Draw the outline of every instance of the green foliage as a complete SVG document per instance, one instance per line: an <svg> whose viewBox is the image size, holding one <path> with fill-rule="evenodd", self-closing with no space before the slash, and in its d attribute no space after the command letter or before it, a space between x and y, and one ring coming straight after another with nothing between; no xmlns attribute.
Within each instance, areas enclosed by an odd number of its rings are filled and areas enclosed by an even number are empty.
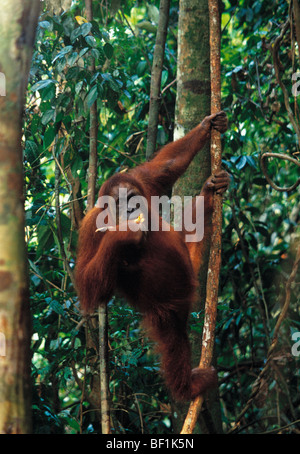
<svg viewBox="0 0 300 454"><path fill-rule="evenodd" d="M82 324L78 301L71 278L75 265L77 236L76 212L84 210L87 191L89 147L89 108L96 100L99 123L98 138L98 186L118 170L138 164L144 160L151 68L157 22L158 3L152 4L128 2L119 9L104 10L101 2L94 2L94 19L90 24L84 20L84 2L78 0L68 9L54 14L44 11L40 21L30 77L24 124L24 159L26 190L26 236L28 245L33 323L33 351L34 427L36 433L100 433L98 405L92 392L97 382L97 342L86 345L86 327ZM230 127L224 138L224 165L232 176L232 185L224 206L223 262L221 274L219 313L216 336L217 365L219 373L223 428L225 432L233 425L249 398L253 384L265 362L274 327L285 298L285 286L293 265L299 220L299 190L289 194L276 192L268 186L259 166L259 155L265 151L292 153L298 149L294 130L288 120L283 94L276 80L271 52L272 46L289 14L287 3L283 0L274 3L226 0L222 18L222 86L223 108L228 112ZM173 430L168 394L158 373L159 363L140 325L140 317L124 302L116 298L109 305L110 386L113 424L115 433L167 433ZM293 282L289 315L282 327L278 351L266 382L254 403L246 413L240 431L250 433L267 431L300 419L296 397L299 384L297 359L290 355L291 333L299 330L299 294L296 290L297 279ZM162 82L163 98L160 115L159 144L172 140L175 99L176 53L177 1L172 3ZM291 96L291 76L299 66L287 35L280 49L281 76ZM269 173L279 185L291 185L297 177L297 169L288 162L269 162ZM191 329L202 329L202 314L192 314ZM290 97L290 104L295 110L296 101ZM92 58L95 62L95 71L91 70Z"/></svg>
<svg viewBox="0 0 300 454"><path fill-rule="evenodd" d="M144 145L149 99L151 59L156 36L135 27L144 19L149 20L148 11L144 6L127 5L116 17L102 17L101 9L94 4L94 21L88 23L84 18L84 2L76 1L69 10L52 15L45 10L40 19L30 76L24 128L24 156L26 191L26 231L29 254L33 324L33 334L34 428L37 433L58 433L99 432L99 413L94 409L99 407L91 397L97 371L97 342L86 348L86 331L82 325L78 301L70 275L74 272L77 237L77 225L74 219L76 209L84 210L87 190L87 173L89 154L89 108L97 100L99 124L98 141L98 186L113 173L141 162L144 158ZM139 327L137 315L123 303L116 301L110 305L111 384L113 415L117 432L167 432L170 424L166 393L161 378L151 372L158 370L157 358L149 353L149 342L145 341ZM171 89L166 92L163 115L163 123L160 127L160 143L164 145L170 131L175 92ZM163 88L175 79L174 53L172 36L162 83ZM92 58L95 65L95 71L91 71ZM82 386L86 386L86 395L82 394ZM66 267L66 259L70 265L70 271Z"/></svg>
<svg viewBox="0 0 300 454"><path fill-rule="evenodd" d="M285 285L292 268L299 238L299 190L292 193L278 193L267 185L259 164L260 155L266 151L290 153L298 151L297 138L288 118L282 91L276 79L272 51L274 40L280 35L280 27L288 18L288 4L281 0L269 4L258 1L252 2L246 0L238 3L227 0L222 23L226 30L223 34L222 60L223 106L229 113L230 127L226 137L224 156L224 165L233 176L232 189L224 208L225 214L223 244L223 264L221 279L219 322L216 338L217 354L222 379L220 389L224 413L224 422L229 425L234 422L247 403L256 377L264 365L275 325L286 296ZM277 428L292 420L299 411L297 402L291 399L292 417L286 415L286 405L291 396L296 395L299 384L297 359L291 357L291 332L299 327L299 294L295 286L291 297L289 317L282 327L277 356L269 372L269 383L263 382L263 387L245 416L250 425L246 432L262 432ZM268 167L269 176L281 186L288 186L296 181L298 169L282 161L271 160ZM290 96L292 85L292 73L299 70L297 57L291 58L290 42L287 35L284 47L280 48L281 76ZM278 403L277 414L274 404L276 399ZM290 97L291 107L294 100Z"/></svg>

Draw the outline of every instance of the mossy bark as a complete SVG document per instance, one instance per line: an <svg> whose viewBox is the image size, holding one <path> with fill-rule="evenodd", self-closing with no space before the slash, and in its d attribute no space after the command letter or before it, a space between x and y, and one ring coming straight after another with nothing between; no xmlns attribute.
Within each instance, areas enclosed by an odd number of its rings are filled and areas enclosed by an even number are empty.
<svg viewBox="0 0 300 454"><path fill-rule="evenodd" d="M204 117L210 114L211 96L210 65L209 30L209 13L207 0L180 0L178 34L177 94L174 141L183 136L202 121ZM199 195L203 184L210 175L211 171L210 144L208 143L196 156L183 176L179 179L174 187L173 194L184 196L194 196ZM209 257L209 245L207 245L204 254L205 258L201 266L198 277L199 278L198 297L193 310L198 312L205 308L207 272ZM210 409L213 414L213 425L218 427L208 427L207 419L196 426L194 433L212 432L220 430L219 404L214 395L210 392ZM192 359L193 368L198 366L201 354L201 333L191 333ZM175 405L174 407L174 427L176 432L180 432L189 405Z"/></svg>
<svg viewBox="0 0 300 454"><path fill-rule="evenodd" d="M24 207L21 136L22 132L22 117L24 97L26 88L40 4L40 0L3 0L1 4L0 27L1 31L0 50L0 71L5 77L5 90L6 96L0 97L0 327L1 337L5 344L5 354L0 357L0 433L30 433L31 427L30 407L31 402L30 383L30 319L26 249L24 237Z"/></svg>
<svg viewBox="0 0 300 454"><path fill-rule="evenodd" d="M174 140L179 139L201 122L205 116L210 114L210 70L208 5L207 1L187 0L181 0L179 14L178 37L177 93ZM208 143L196 156L186 172L177 182L172 193L182 196L192 196L199 195L203 183L210 175L211 164L210 159L210 148ZM199 277L200 284L198 301L205 301L206 274L207 264L203 264ZM200 350L193 350L198 359Z"/></svg>

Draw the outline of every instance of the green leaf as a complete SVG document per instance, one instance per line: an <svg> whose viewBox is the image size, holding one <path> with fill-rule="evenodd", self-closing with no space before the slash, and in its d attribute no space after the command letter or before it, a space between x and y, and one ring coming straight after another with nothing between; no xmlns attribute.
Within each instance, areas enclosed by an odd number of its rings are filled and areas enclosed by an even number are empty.
<svg viewBox="0 0 300 454"><path fill-rule="evenodd" d="M32 165L35 161L39 155L39 152L37 144L33 141L29 140L27 140L25 145L25 149L24 152L26 157L30 163Z"/></svg>
<svg viewBox="0 0 300 454"><path fill-rule="evenodd" d="M93 19L92 24L92 31L93 35L101 39L102 39L102 33L100 29L99 28L99 24L95 21Z"/></svg>
<svg viewBox="0 0 300 454"><path fill-rule="evenodd" d="M50 309L51 309L55 312L60 315L64 315L65 314L64 310L62 306L58 301L54 300L52 300L50 304Z"/></svg>
<svg viewBox="0 0 300 454"><path fill-rule="evenodd" d="M257 169L257 165L255 160L253 156L246 156L247 163L252 167L255 169Z"/></svg>
<svg viewBox="0 0 300 454"><path fill-rule="evenodd" d="M91 50L91 54L93 58L98 59L100 58L100 54L98 50L94 48L92 49Z"/></svg>
<svg viewBox="0 0 300 454"><path fill-rule="evenodd" d="M96 100L98 94L97 85L94 85L90 90L86 98L86 101L89 108L91 107Z"/></svg>
<svg viewBox="0 0 300 454"><path fill-rule="evenodd" d="M55 84L50 84L49 86L41 90L41 97L42 101L48 101L54 98L56 94L56 88Z"/></svg>
<svg viewBox="0 0 300 454"><path fill-rule="evenodd" d="M63 26L64 34L69 37L74 29L74 27L75 25L73 20L72 17L66 17L66 18L63 23Z"/></svg>
<svg viewBox="0 0 300 454"><path fill-rule="evenodd" d="M47 249L48 251L51 246L53 246L54 241L53 234L51 228L49 224L45 225L40 224L37 229L38 239L38 245L36 250L37 258L39 258Z"/></svg>
<svg viewBox="0 0 300 454"><path fill-rule="evenodd" d="M75 93L78 95L81 91L83 86L83 82L82 80L76 84L75 89Z"/></svg>
<svg viewBox="0 0 300 454"><path fill-rule="evenodd" d="M120 88L122 88L123 84L120 80L116 79L114 79L110 73L102 73L101 75L103 79L109 83L110 88L116 92L120 92Z"/></svg>
<svg viewBox="0 0 300 454"><path fill-rule="evenodd" d="M137 71L138 76L142 76L144 73L147 67L147 62L144 60L143 60L138 63L136 71Z"/></svg>
<svg viewBox="0 0 300 454"><path fill-rule="evenodd" d="M79 54L79 58L83 56L88 50L89 52L89 47L86 47L82 49Z"/></svg>
<svg viewBox="0 0 300 454"><path fill-rule="evenodd" d="M103 48L106 58L110 60L112 58L114 51L114 49L112 45L108 43L106 43Z"/></svg>
<svg viewBox="0 0 300 454"><path fill-rule="evenodd" d="M96 41L94 37L92 36L86 36L85 39L86 43L91 47L95 47L96 45Z"/></svg>
<svg viewBox="0 0 300 454"><path fill-rule="evenodd" d="M81 27L77 27L76 29L72 31L70 38L72 43L80 36L82 35L82 31Z"/></svg>
<svg viewBox="0 0 300 454"><path fill-rule="evenodd" d="M64 47L54 58L52 61L52 65L57 59L59 59L63 57L67 54L71 52L73 50L73 46L69 45L69 46Z"/></svg>
<svg viewBox="0 0 300 454"><path fill-rule="evenodd" d="M75 63L78 57L78 53L76 52L74 52L69 56L67 61L68 65L73 66Z"/></svg>
<svg viewBox="0 0 300 454"><path fill-rule="evenodd" d="M236 165L236 167L239 171L240 170L247 164L247 161L246 156L241 156Z"/></svg>
<svg viewBox="0 0 300 454"><path fill-rule="evenodd" d="M48 148L52 143L54 140L56 135L55 130L56 129L52 126L50 127L48 127L46 131L44 136L44 140L43 145L44 145L44 149L48 149Z"/></svg>
<svg viewBox="0 0 300 454"><path fill-rule="evenodd" d="M96 80L97 80L99 76L99 72L96 72L92 77L90 81L91 86Z"/></svg>
<svg viewBox="0 0 300 454"><path fill-rule="evenodd" d="M38 22L40 23L38 24L40 28L45 28L43 29L51 30L52 28L52 24L48 21L40 21L42 22Z"/></svg>
<svg viewBox="0 0 300 454"><path fill-rule="evenodd" d="M81 25L81 30L83 38L84 37L89 34L92 28L92 24L90 23L85 23Z"/></svg>
<svg viewBox="0 0 300 454"><path fill-rule="evenodd" d="M78 154L72 162L71 169L72 175L75 177L73 178L78 177L78 171L82 170L83 164L82 160Z"/></svg>
<svg viewBox="0 0 300 454"><path fill-rule="evenodd" d="M163 70L162 72L161 83L161 87L164 87L167 82L168 78L168 72L167 70Z"/></svg>
<svg viewBox="0 0 300 454"><path fill-rule="evenodd" d="M74 66L69 68L67 73L66 76L66 80L73 80L77 78L79 72L79 68L78 66Z"/></svg>
<svg viewBox="0 0 300 454"><path fill-rule="evenodd" d="M49 122L54 120L55 118L55 110L53 109L49 110L47 110L43 115L41 121L43 125L47 125Z"/></svg>
<svg viewBox="0 0 300 454"><path fill-rule="evenodd" d="M261 222L258 221L254 223L256 231L258 232L262 235L266 237L269 237L270 235L267 225Z"/></svg>
<svg viewBox="0 0 300 454"><path fill-rule="evenodd" d="M41 90L50 86L53 84L59 83L57 81L50 79L44 79L46 80L41 80L37 82L31 87L31 91L36 91Z"/></svg>

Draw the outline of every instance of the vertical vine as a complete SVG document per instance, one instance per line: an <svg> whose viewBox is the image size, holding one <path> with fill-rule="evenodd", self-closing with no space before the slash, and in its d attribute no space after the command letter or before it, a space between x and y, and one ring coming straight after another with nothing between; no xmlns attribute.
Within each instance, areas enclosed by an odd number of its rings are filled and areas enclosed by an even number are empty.
<svg viewBox="0 0 300 454"><path fill-rule="evenodd" d="M212 235L207 278L204 329L203 327L201 357L199 367L204 368L210 367L213 356L214 337L217 309L219 277L221 262L222 215L222 196L216 193L214 195L214 210L212 218ZM219 4L218 0L208 0L209 11L210 41L211 104L211 114L215 113L221 110L221 82L220 59L220 21ZM184 434L192 434L200 411L203 403L203 395L196 398L190 405L181 433ZM219 171L221 167L221 137L218 131L212 129L211 138L211 173L213 174Z"/></svg>

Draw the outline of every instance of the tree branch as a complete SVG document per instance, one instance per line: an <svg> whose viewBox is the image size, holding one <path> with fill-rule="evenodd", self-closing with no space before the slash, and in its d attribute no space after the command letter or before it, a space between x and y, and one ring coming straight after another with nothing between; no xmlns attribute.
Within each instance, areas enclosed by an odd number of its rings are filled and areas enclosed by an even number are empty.
<svg viewBox="0 0 300 454"><path fill-rule="evenodd" d="M53 154L55 161L55 199L56 215L57 235L61 257L62 257L65 269L67 272L73 285L74 289L76 289L76 284L74 275L73 271L70 266L66 253L62 232L61 218L60 205L60 195L59 191L60 187L59 186L61 178L62 170L57 158L55 157L55 153L53 150Z"/></svg>
<svg viewBox="0 0 300 454"><path fill-rule="evenodd" d="M97 99L92 105L90 109L90 138L89 157L88 180L87 210L88 211L94 207L95 201L96 186L97 174L97 135L98 131L97 108ZM92 0L85 0L86 16L88 21L91 22L93 18ZM95 72L95 61L92 57L92 62L89 69L92 76Z"/></svg>
<svg viewBox="0 0 300 454"><path fill-rule="evenodd" d="M280 187L278 186L272 181L267 172L266 164L265 162L267 158L272 157L291 161L299 167L300 167L300 162L296 159L291 157L291 156L279 153L274 153L268 152L270 153L265 153L261 156L260 161L261 159L261 167L266 179L272 188L280 192L290 192L297 188L300 183L300 177L292 186L288 187Z"/></svg>
<svg viewBox="0 0 300 454"><path fill-rule="evenodd" d="M221 246L222 224L222 196L215 193L214 198L214 210L212 218L213 233L212 234L206 291L205 316L202 338L202 343L201 358L199 368L205 368L210 367L213 355L215 325L216 321L220 267L221 265ZM210 42L211 93L211 114L215 113L221 110L221 82L220 59L220 21L219 4L218 0L209 0ZM197 419L203 403L203 395L196 398L191 404L181 432L183 434L189 434L193 432ZM221 166L221 137L218 131L212 129L211 138L211 172L214 173L220 170Z"/></svg>
<svg viewBox="0 0 300 454"><path fill-rule="evenodd" d="M108 362L108 324L107 309L107 305L100 305L98 311L99 319L99 346L100 368L100 387L101 409L101 416L102 434L107 434L111 433L110 420L110 415L109 382L108 375L109 377Z"/></svg>
<svg viewBox="0 0 300 454"><path fill-rule="evenodd" d="M169 16L170 0L161 0L160 3L159 14L159 18L153 60L151 77L150 98L149 120L148 125L148 131L146 153L146 158L148 159L152 156L156 149L157 132L158 124L158 118L160 105L161 89L161 78L163 66L164 54L167 32Z"/></svg>
<svg viewBox="0 0 300 454"><path fill-rule="evenodd" d="M281 78L280 73L280 69L282 66L279 57L279 50L280 46L285 34L290 26L290 21L289 18L283 26L280 34L275 40L272 49L272 53L273 61L275 72L276 79L283 92L285 105L289 120L292 125L294 129L298 139L298 143L300 144L300 129L295 119L290 105L288 92Z"/></svg>

